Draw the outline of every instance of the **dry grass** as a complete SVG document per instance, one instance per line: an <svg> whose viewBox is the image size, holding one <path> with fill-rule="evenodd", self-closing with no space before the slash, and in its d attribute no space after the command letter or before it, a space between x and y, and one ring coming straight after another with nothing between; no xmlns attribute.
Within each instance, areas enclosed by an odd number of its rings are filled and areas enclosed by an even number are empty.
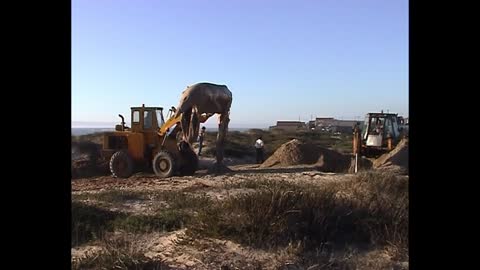
<svg viewBox="0 0 480 270"><path fill-rule="evenodd" d="M348 245L373 246L393 245L401 249L408 247L408 181L389 174L368 172L361 174L353 181L342 184L315 186L302 184L296 185L282 181L244 182L245 187L258 189L253 193L243 194L218 203L201 211L190 228L190 233L213 237L230 239L250 246L270 248L300 241L307 250L329 246L333 248L343 248Z"/></svg>
<svg viewBox="0 0 480 270"><path fill-rule="evenodd" d="M193 194L189 192L177 191L142 191L120 190L109 190L101 192L89 193L73 194L71 198L75 201L85 200L96 201L102 205L119 206L128 201L154 201L159 202L161 201L167 203L169 209L180 209L195 208L201 205L209 203L209 199L206 196Z"/></svg>
<svg viewBox="0 0 480 270"><path fill-rule="evenodd" d="M71 232L72 246L76 246L95 239L101 239L105 233L105 232L113 230L111 223L118 215L117 213L93 206L74 201L72 203L72 230Z"/></svg>
<svg viewBox="0 0 480 270"><path fill-rule="evenodd" d="M105 238L101 241L103 249L99 252L86 254L86 256L72 262L72 269L75 270L105 269L152 270L166 270L171 268L162 261L154 260L144 256L143 252L135 245L130 241L124 238L109 239Z"/></svg>
<svg viewBox="0 0 480 270"><path fill-rule="evenodd" d="M179 192L162 192L154 193L146 192L118 191L114 190L94 194L88 193L73 196L74 200L72 203L72 246L77 246L92 240L102 239L105 233L119 230L137 233L143 233L155 231L165 232L180 229L189 223L195 213L194 210L200 209L211 204L210 200L205 196L196 196L191 194ZM106 209L106 206L119 205L123 203L123 200L138 199L148 199L153 200L164 201L169 205L158 210L152 215L141 215L110 211ZM86 204L76 200L98 200L95 205Z"/></svg>
<svg viewBox="0 0 480 270"><path fill-rule="evenodd" d="M105 202L110 203L122 203L126 201L133 200L144 200L146 195L142 192L140 192L121 190L110 190L108 191L104 191L96 193L91 193L73 194L72 197L73 200L92 200Z"/></svg>
<svg viewBox="0 0 480 270"><path fill-rule="evenodd" d="M113 269L118 266L122 269L167 269L157 268L162 262L153 262L121 242L109 242L104 236L110 232L117 231L132 232L138 234L154 231L170 231L185 227L187 235L193 239L203 239L208 238L232 240L245 246L267 250L293 250L298 260L292 263L299 269L390 269L396 267L390 259L381 259L385 256L397 261L408 261L408 179L390 173L370 172L359 173L357 177L351 181L326 183L324 185L298 184L281 180L258 181L254 180L225 184L223 188L249 188L254 192L230 197L221 201L215 201L204 195L181 192L142 192L108 191L99 193L74 196L74 200L85 199L114 203L132 199L162 201L169 205L151 215L134 215L126 213L113 212L74 201L72 211L72 245L76 246L93 240L102 241L106 251L76 263L75 269Z"/></svg>

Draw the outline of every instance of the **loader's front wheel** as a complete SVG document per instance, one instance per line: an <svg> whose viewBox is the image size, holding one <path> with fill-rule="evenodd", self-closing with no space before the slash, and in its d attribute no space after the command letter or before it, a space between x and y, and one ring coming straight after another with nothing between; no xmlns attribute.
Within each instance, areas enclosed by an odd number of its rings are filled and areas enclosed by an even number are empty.
<svg viewBox="0 0 480 270"><path fill-rule="evenodd" d="M163 178L169 177L173 175L175 171L175 167L176 165L175 161L173 157L169 152L165 151L159 151L161 152L157 153L153 161L153 169L156 175Z"/></svg>
<svg viewBox="0 0 480 270"><path fill-rule="evenodd" d="M133 172L133 163L132 159L126 151L122 150L121 151L115 152L112 156L110 160L109 167L110 165L110 170L113 176L119 178L127 178L131 176Z"/></svg>

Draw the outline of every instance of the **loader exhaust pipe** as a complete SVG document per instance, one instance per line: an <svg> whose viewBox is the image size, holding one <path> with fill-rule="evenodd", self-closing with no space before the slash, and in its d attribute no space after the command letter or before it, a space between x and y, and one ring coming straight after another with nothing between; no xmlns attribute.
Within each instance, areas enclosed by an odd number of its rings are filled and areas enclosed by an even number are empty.
<svg viewBox="0 0 480 270"><path fill-rule="evenodd" d="M122 129L125 129L125 125L124 118L121 114L117 115L120 117L122 121L121 120Z"/></svg>

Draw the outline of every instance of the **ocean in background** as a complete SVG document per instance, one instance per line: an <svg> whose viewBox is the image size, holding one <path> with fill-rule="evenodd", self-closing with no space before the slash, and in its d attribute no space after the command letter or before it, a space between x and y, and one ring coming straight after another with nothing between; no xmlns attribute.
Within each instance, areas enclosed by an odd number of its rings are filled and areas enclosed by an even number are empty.
<svg viewBox="0 0 480 270"><path fill-rule="evenodd" d="M91 134L101 132L114 131L114 129L112 128L71 128L71 135L73 136L77 136ZM229 128L229 131L237 131L244 132L255 128ZM207 128L207 132L216 132L219 130L216 128Z"/></svg>
<svg viewBox="0 0 480 270"><path fill-rule="evenodd" d="M91 134L100 132L113 131L115 130L112 128L71 128L71 135L73 136L77 136Z"/></svg>

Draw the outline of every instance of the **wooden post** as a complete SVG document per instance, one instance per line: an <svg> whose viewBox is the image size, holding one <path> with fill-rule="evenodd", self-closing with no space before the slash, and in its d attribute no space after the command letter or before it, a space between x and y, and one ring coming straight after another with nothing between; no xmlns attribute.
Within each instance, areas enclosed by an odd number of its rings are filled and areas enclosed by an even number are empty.
<svg viewBox="0 0 480 270"><path fill-rule="evenodd" d="M355 175L358 171L358 153L356 153L355 156Z"/></svg>
<svg viewBox="0 0 480 270"><path fill-rule="evenodd" d="M359 154L361 146L361 138L360 131L357 129L355 129L353 135L353 143L352 141L353 147L353 154Z"/></svg>
<svg viewBox="0 0 480 270"><path fill-rule="evenodd" d="M351 150L353 150L353 154L356 154L357 150L356 143L357 145L356 134L354 131L352 142L353 149Z"/></svg>
<svg viewBox="0 0 480 270"><path fill-rule="evenodd" d="M390 152L393 148L392 139L393 141L392 137L388 137L390 138L387 138L387 143L388 149Z"/></svg>

